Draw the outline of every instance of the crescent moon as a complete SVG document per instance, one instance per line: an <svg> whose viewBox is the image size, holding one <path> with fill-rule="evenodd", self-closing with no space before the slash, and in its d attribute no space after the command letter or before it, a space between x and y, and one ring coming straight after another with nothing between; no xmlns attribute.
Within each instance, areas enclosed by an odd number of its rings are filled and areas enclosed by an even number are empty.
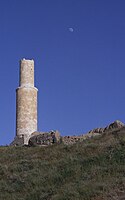
<svg viewBox="0 0 125 200"><path fill-rule="evenodd" d="M69 30L71 32L75 31L74 30L74 29L70 27Z"/></svg>

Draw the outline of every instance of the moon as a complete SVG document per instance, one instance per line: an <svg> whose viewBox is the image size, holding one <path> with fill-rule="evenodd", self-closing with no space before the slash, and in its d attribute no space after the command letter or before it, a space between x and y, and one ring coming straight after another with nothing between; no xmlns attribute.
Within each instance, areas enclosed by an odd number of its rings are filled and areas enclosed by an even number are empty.
<svg viewBox="0 0 125 200"><path fill-rule="evenodd" d="M74 30L74 29L70 27L69 30L71 32L75 31Z"/></svg>

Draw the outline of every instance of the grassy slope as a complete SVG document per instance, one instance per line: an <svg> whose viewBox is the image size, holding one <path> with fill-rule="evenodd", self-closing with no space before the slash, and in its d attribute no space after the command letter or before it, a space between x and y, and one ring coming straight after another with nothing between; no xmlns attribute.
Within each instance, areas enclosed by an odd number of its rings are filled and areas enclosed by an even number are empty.
<svg viewBox="0 0 125 200"><path fill-rule="evenodd" d="M82 142L71 146L57 145L46 147L0 147L0 200L48 200L102 200L125 199L125 131L120 132L122 133L108 134L88 140Z"/></svg>

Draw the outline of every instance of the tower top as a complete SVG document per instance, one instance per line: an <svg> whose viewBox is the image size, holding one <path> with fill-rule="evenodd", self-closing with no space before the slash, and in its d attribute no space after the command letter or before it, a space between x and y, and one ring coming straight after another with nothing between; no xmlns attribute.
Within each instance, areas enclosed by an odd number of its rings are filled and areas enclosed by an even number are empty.
<svg viewBox="0 0 125 200"><path fill-rule="evenodd" d="M32 59L28 59L24 58L20 60L20 62L23 61L27 61L25 62L29 61L34 62L34 60Z"/></svg>
<svg viewBox="0 0 125 200"><path fill-rule="evenodd" d="M34 87L34 60L32 59L33 60L28 60L24 58L20 61L20 79L19 86L22 87Z"/></svg>

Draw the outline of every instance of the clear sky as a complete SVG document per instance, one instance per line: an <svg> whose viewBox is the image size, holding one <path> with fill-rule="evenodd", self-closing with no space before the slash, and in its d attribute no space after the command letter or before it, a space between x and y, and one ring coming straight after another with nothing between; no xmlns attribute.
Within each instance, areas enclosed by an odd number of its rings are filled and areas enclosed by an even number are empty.
<svg viewBox="0 0 125 200"><path fill-rule="evenodd" d="M125 30L125 0L0 0L0 84L1 88L0 97L0 145L9 144L13 139L15 135L16 111L16 100L15 91L18 86L19 74L19 60L23 58L35 60L35 78L36 86L39 90L38 97L38 131L49 131L53 129L59 130L62 135L71 135L85 133L90 130L97 127L103 127L117 119L125 123Z"/></svg>

